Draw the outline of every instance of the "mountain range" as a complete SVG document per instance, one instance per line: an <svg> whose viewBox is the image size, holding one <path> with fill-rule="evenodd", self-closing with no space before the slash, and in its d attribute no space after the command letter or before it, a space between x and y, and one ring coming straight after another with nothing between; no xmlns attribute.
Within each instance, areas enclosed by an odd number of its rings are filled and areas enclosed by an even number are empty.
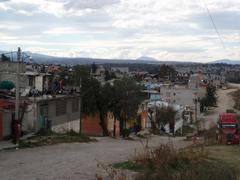
<svg viewBox="0 0 240 180"><path fill-rule="evenodd" d="M99 64L109 63L114 64L164 64L162 63L169 64L177 64L188 63L192 63L194 62L178 61L161 61L151 57L143 56L136 59L108 59L88 58L80 58L60 57L50 56L42 54L28 52L24 52L24 56L23 54L24 61L28 62L29 60L30 59L26 57L31 55L32 59L33 62L41 64L64 64L69 65L86 64L90 64L94 63ZM226 64L240 64L240 61L231 60L225 59L221 59L223 60L218 60L210 62L210 64L221 64L219 63ZM16 53L12 53L5 51L1 51L0 49L0 54L7 53L6 56L7 56L15 60L17 57Z"/></svg>

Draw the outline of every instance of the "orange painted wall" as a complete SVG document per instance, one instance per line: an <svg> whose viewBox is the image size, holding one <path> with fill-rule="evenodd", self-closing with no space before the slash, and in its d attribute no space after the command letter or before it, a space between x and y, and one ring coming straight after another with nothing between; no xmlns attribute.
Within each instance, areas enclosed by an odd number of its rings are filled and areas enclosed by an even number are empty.
<svg viewBox="0 0 240 180"><path fill-rule="evenodd" d="M102 127L101 129L100 122L100 118L98 113L93 116L84 116L82 120L82 130L84 134L92 136L102 136L103 134Z"/></svg>
<svg viewBox="0 0 240 180"><path fill-rule="evenodd" d="M148 119L148 112L149 111L145 110L141 113L141 128L144 129L146 128L146 124Z"/></svg>

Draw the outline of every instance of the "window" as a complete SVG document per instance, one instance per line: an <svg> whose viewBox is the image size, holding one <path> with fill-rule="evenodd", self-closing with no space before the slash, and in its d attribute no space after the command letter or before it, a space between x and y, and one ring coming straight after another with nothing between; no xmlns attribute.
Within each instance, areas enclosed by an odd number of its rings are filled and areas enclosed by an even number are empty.
<svg viewBox="0 0 240 180"><path fill-rule="evenodd" d="M74 112L78 112L79 110L79 99L72 99L72 110L73 114Z"/></svg>
<svg viewBox="0 0 240 180"><path fill-rule="evenodd" d="M225 129L223 128L230 128L228 129L235 128L238 126L236 124L221 124L221 128Z"/></svg>
<svg viewBox="0 0 240 180"><path fill-rule="evenodd" d="M60 116L66 114L67 108L66 101L64 100L60 100L62 101L57 101L56 104L56 116Z"/></svg>

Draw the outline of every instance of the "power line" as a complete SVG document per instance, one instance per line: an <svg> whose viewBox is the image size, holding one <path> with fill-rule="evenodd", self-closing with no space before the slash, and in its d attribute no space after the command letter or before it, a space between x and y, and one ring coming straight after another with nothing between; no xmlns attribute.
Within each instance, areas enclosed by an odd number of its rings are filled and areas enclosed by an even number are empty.
<svg viewBox="0 0 240 180"><path fill-rule="evenodd" d="M222 38L220 33L215 23L212 15L210 11L206 2L204 1L206 0L202 0L203 3L207 11L208 15L210 18L212 24L217 34L222 46L223 46L224 50L227 51L227 49Z"/></svg>

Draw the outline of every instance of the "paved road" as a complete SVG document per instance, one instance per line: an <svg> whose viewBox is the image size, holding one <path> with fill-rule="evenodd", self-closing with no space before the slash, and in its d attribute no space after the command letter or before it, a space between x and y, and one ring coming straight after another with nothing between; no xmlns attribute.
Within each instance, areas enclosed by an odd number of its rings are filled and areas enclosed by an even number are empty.
<svg viewBox="0 0 240 180"><path fill-rule="evenodd" d="M88 180L95 179L95 175L98 171L96 164L98 161L106 163L110 163L122 161L129 159L134 153L135 149L142 149L142 144L138 141L116 140L108 137L98 138L99 142L88 143L84 143L62 144L29 149L5 151L0 151L0 179L3 180L56 180L54 179L61 180L65 179L74 180ZM170 141L178 148L188 145L190 142L183 141L183 138L173 138L154 136L149 141L149 146L156 146L162 143L166 143Z"/></svg>
<svg viewBox="0 0 240 180"><path fill-rule="evenodd" d="M208 129L212 126L217 123L218 117L220 113L226 112L227 109L233 109L234 103L234 102L231 95L228 94L237 90L235 89L240 88L240 84L229 84L233 87L232 88L225 90L218 90L217 94L218 96L218 100L217 105L218 107L214 109L209 111L207 114L208 115L203 116L204 120L202 125L201 127L205 128L203 129Z"/></svg>

